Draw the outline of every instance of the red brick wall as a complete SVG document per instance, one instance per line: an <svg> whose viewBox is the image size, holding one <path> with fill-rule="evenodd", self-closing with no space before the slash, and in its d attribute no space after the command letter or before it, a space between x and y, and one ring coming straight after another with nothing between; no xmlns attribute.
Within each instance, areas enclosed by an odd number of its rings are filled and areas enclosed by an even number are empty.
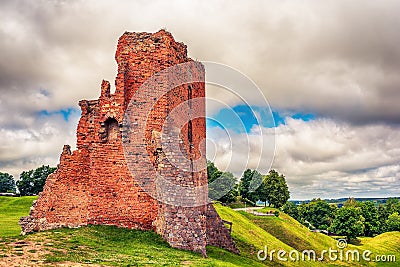
<svg viewBox="0 0 400 267"><path fill-rule="evenodd" d="M161 234L172 246L196 251L205 255L207 206L185 207L162 203L150 196L141 184L144 177L150 178L145 189L152 190L156 188L153 177L156 170L172 183L190 187L207 185L206 169L192 173L190 163L178 158L187 165L186 171L178 168L165 157L161 158L155 153L161 146L159 136L168 113L183 102L205 96L205 82L198 82L179 86L160 98L151 99L149 94L140 93L139 87L157 72L180 63L192 62L187 56L186 45L175 41L170 33L163 30L156 33L125 33L120 37L115 57L118 65L118 74L115 81L116 89L115 94L110 94L110 85L106 80L101 83L101 94L98 100L83 100L79 102L82 112L77 131L77 150L71 153L69 146L65 146L56 172L47 179L45 187L31 210L30 216L20 219L23 232L37 231L65 226L72 227L90 224L104 224L130 228L151 229ZM200 147L200 143L205 137L205 102L203 98L196 106L196 112L203 116L185 124L181 129L180 136L182 143L169 145L179 146L190 162L197 160L205 164L205 146ZM124 115L128 108L134 115L131 119L137 122L145 128L143 141L131 131L129 141L122 139ZM128 167L124 152L123 142L130 142L129 150L137 157L137 167L133 173ZM204 81L204 68L198 63L192 66L191 72L200 81ZM156 102L149 116L143 112L140 105ZM189 110L193 109L191 102L186 104ZM135 149L146 145L146 150ZM133 109L128 104L133 101ZM154 90L163 90L155 86ZM150 159L150 164L144 161ZM176 195L177 199L183 196Z"/></svg>

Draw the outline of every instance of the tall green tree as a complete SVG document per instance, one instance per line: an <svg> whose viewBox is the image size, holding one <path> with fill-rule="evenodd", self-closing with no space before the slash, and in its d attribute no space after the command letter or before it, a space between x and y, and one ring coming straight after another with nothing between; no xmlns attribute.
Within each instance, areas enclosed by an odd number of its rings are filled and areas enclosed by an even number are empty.
<svg viewBox="0 0 400 267"><path fill-rule="evenodd" d="M279 173L278 172L274 170L270 170L269 174L265 176L263 182L265 185L266 194L266 198L269 204L269 205L273 205L275 208L279 208L283 206L287 201L290 197L290 195L286 181L284 175L279 175Z"/></svg>
<svg viewBox="0 0 400 267"><path fill-rule="evenodd" d="M23 171L20 175L20 180L18 180L16 184L21 195L25 196L26 195L36 195L42 191L45 184L47 178L49 174L53 173L53 172L57 169L52 167L46 166L42 166L34 170L27 171Z"/></svg>
<svg viewBox="0 0 400 267"><path fill-rule="evenodd" d="M346 236L348 241L353 238L355 238L360 235L364 232L364 219L361 213L361 209L354 207L345 207L345 206L337 210L336 216L329 230L330 231L336 233L334 234L342 235Z"/></svg>
<svg viewBox="0 0 400 267"><path fill-rule="evenodd" d="M222 203L224 203L228 204L236 201L239 194L238 192L238 188L237 179L232 173L228 172L224 172L224 179L228 179L227 185L228 184L229 184L229 188L231 188L226 194L219 199Z"/></svg>
<svg viewBox="0 0 400 267"><path fill-rule="evenodd" d="M378 217L379 225L380 226L379 231L378 233L382 233L387 231L386 222L388 218L389 214L385 206L385 205L380 204L377 209L377 213Z"/></svg>
<svg viewBox="0 0 400 267"><path fill-rule="evenodd" d="M292 202L288 201L284 204L282 208L283 212L284 212L292 217L297 220L300 221L300 216L298 208L296 204Z"/></svg>
<svg viewBox="0 0 400 267"><path fill-rule="evenodd" d="M250 201L255 203L259 198L257 190L259 186L263 183L263 178L261 174L256 170L253 170L247 169L243 174L240 181L239 188L239 193L242 198L250 200Z"/></svg>
<svg viewBox="0 0 400 267"><path fill-rule="evenodd" d="M337 207L334 205L330 205L324 200L319 199L314 199L310 202L306 204L300 204L300 215L303 220L301 221L307 221L313 226L318 229L324 230L328 229L334 220Z"/></svg>
<svg viewBox="0 0 400 267"><path fill-rule="evenodd" d="M207 165L208 183L209 183L213 182L216 178L220 176L222 173L215 165L214 163L209 160L207 160ZM219 176L218 174L219 172Z"/></svg>
<svg viewBox="0 0 400 267"><path fill-rule="evenodd" d="M265 207L268 200L268 189L266 181L266 176L262 176L262 182L256 190L254 196L255 194L255 198L260 201L265 203Z"/></svg>
<svg viewBox="0 0 400 267"><path fill-rule="evenodd" d="M5 173L0 172L0 193L15 193L16 189L15 181L12 175Z"/></svg>
<svg viewBox="0 0 400 267"><path fill-rule="evenodd" d="M359 205L361 209L361 213L365 220L364 223L364 236L372 237L374 235L380 232L380 224L378 216L378 211L375 206L373 202L369 201L364 201L366 202L361 202Z"/></svg>
<svg viewBox="0 0 400 267"><path fill-rule="evenodd" d="M388 228L387 221L388 223L389 216L396 212L400 214L400 203L399 199L395 198L388 198L385 204L380 204L377 209L377 212L379 224L379 232L377 233L382 233L387 231L391 231Z"/></svg>
<svg viewBox="0 0 400 267"><path fill-rule="evenodd" d="M392 213L396 212L400 213L400 200L396 198L388 198L386 201L386 202L385 206L388 214L394 214Z"/></svg>
<svg viewBox="0 0 400 267"><path fill-rule="evenodd" d="M207 160L207 168L209 189L209 197L214 200L218 200L224 203L230 203L235 201L238 194L237 189L237 180L232 173L228 172L223 172L218 169L213 162Z"/></svg>
<svg viewBox="0 0 400 267"><path fill-rule="evenodd" d="M398 212L394 212L394 213L388 216L388 220L386 222L387 227L387 231L400 231L400 216Z"/></svg>

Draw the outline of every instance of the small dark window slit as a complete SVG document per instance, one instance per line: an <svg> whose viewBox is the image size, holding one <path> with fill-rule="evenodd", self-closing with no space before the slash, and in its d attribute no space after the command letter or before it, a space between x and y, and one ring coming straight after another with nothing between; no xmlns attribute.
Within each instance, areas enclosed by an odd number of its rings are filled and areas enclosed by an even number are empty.
<svg viewBox="0 0 400 267"><path fill-rule="evenodd" d="M104 122L104 126L102 126L103 130L100 136L101 140L105 143L110 141L117 140L119 135L120 129L118 122L115 118L109 118Z"/></svg>

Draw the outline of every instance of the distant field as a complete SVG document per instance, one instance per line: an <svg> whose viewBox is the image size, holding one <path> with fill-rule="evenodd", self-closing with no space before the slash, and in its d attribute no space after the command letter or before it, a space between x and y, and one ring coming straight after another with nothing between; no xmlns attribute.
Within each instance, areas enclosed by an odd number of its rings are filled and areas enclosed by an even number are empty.
<svg viewBox="0 0 400 267"><path fill-rule="evenodd" d="M0 237L19 236L21 229L18 223L20 217L29 215L28 214L33 201L37 199L37 196L21 197L8 197L0 196Z"/></svg>
<svg viewBox="0 0 400 267"><path fill-rule="evenodd" d="M240 256L215 247L207 247L208 258L204 259L198 254L173 248L158 235L151 231L132 230L108 226L90 226L77 229L60 229L32 234L22 237L18 235L20 231L18 223L19 217L27 215L34 197L13 198L7 197L0 197L0 266L25 266L49 264L54 265L62 262L66 266L74 266L78 263L90 266L397 266L400 259L400 232L385 233L374 238L360 238L359 246L349 245L348 249L370 250L376 254L394 254L398 261L393 263L326 261L304 261L296 262L271 260L259 261L256 253L267 245L269 251L282 249L286 251L312 249L319 252L330 247L336 248L336 240L320 233L313 233L289 216L281 212L279 217L262 217L249 214L243 211L238 212L216 203L215 208L223 219L233 222L233 228L232 235L241 252ZM261 211L274 210L267 208Z"/></svg>

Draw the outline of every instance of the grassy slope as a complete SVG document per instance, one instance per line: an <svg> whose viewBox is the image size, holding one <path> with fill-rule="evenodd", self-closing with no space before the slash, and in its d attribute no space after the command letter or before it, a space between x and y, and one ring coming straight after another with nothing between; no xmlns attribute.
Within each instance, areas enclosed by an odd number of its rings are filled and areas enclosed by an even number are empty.
<svg viewBox="0 0 400 267"><path fill-rule="evenodd" d="M326 250L330 248L337 249L337 241L330 237L323 234L311 232L297 221L281 211L279 217L271 216L256 216L242 211L238 212L233 211L219 205L216 205L217 210L223 219L233 221L234 236L235 240L245 240L245 243L242 244L241 251L245 250L249 242L252 245L261 243L267 244L270 249L279 249L279 244L276 240L280 241L290 247L300 251L312 249L317 252L317 258L322 250ZM390 232L371 238L359 238L360 242L358 246L349 244L345 252L349 249L351 250L358 249L361 253L367 249L373 252L371 259L377 254L391 254L396 256L397 263L381 263L367 262L362 259L360 263L342 261L328 262L329 258L325 257L326 260L324 266L329 265L356 266L397 266L400 259L400 232ZM238 231L234 227L242 227L243 223L240 221L245 221L254 224L271 235L259 235L254 236ZM265 208L257 212L266 212L276 209L270 208ZM254 225L247 225L248 229L253 229ZM312 262L306 262L306 266ZM317 265L323 265L318 262ZM271 240L270 236L274 237ZM236 242L240 245L242 243ZM287 248L281 247L287 250Z"/></svg>
<svg viewBox="0 0 400 267"><path fill-rule="evenodd" d="M378 252L381 253L400 253L400 232L396 231L397 232L390 232L384 233L373 238L361 238L362 244L364 246L373 249Z"/></svg>
<svg viewBox="0 0 400 267"><path fill-rule="evenodd" d="M4 197L0 196L0 237L5 236L18 236L22 230L18 224L19 219L23 216L27 216L32 203L37 197Z"/></svg>
<svg viewBox="0 0 400 267"><path fill-rule="evenodd" d="M396 262L388 263L390 262L380 262L375 265L380 266L399 266L400 258L400 231L394 232L389 232L381 234L372 238L368 238L366 237L358 239L362 242L357 246L369 250L374 254L370 255L372 260L376 255L395 255L396 259Z"/></svg>
<svg viewBox="0 0 400 267"><path fill-rule="evenodd" d="M164 266L179 265L202 266L277 266L281 265L306 266L319 266L323 264L316 262L272 262L268 260L261 262L257 259L256 252L267 244L269 251L281 249L288 251L295 249L301 251L305 249L313 249L317 251L331 247L335 247L336 241L322 234L312 233L288 215L281 213L279 217L260 217L242 212L238 212L220 205L214 205L223 219L234 222L232 235L242 253L238 256L214 247L207 247L208 258L204 259L196 253L171 248L160 236L150 231L142 231L125 229L107 226L91 226L78 229L61 229L33 234L23 237L17 237L20 230L18 223L19 217L28 214L29 208L34 198L18 198L0 197L0 262L2 256L13 254L12 249L7 244L17 239L42 245L42 249L52 253L45 256L48 262L62 262L66 261L121 266L147 266L151 265ZM350 248L368 249L378 254L394 254L400 259L400 232L393 232L384 234L374 238L361 238L360 246L350 246ZM341 262L335 262L328 265L354 265ZM386 263L384 266L395 266Z"/></svg>
<svg viewBox="0 0 400 267"><path fill-rule="evenodd" d="M268 245L268 249L280 249L291 250L291 247L290 247L273 236L249 220L242 214L229 208L217 204L215 207L222 219L233 222L232 231L232 235L242 254L248 255L255 260L257 260L257 253L260 249L264 249L264 245ZM264 262L272 265L276 265L279 263L277 261L275 264L268 261Z"/></svg>
<svg viewBox="0 0 400 267"><path fill-rule="evenodd" d="M308 249L312 249L319 252L330 247L334 247L336 244L336 240L326 235L309 231L307 227L304 226L290 216L280 211L279 217L264 217L256 216L249 214L245 216L254 221L264 229L276 237L292 247L300 251ZM271 210L275 211L277 209L271 208L264 208L258 212L267 212Z"/></svg>

